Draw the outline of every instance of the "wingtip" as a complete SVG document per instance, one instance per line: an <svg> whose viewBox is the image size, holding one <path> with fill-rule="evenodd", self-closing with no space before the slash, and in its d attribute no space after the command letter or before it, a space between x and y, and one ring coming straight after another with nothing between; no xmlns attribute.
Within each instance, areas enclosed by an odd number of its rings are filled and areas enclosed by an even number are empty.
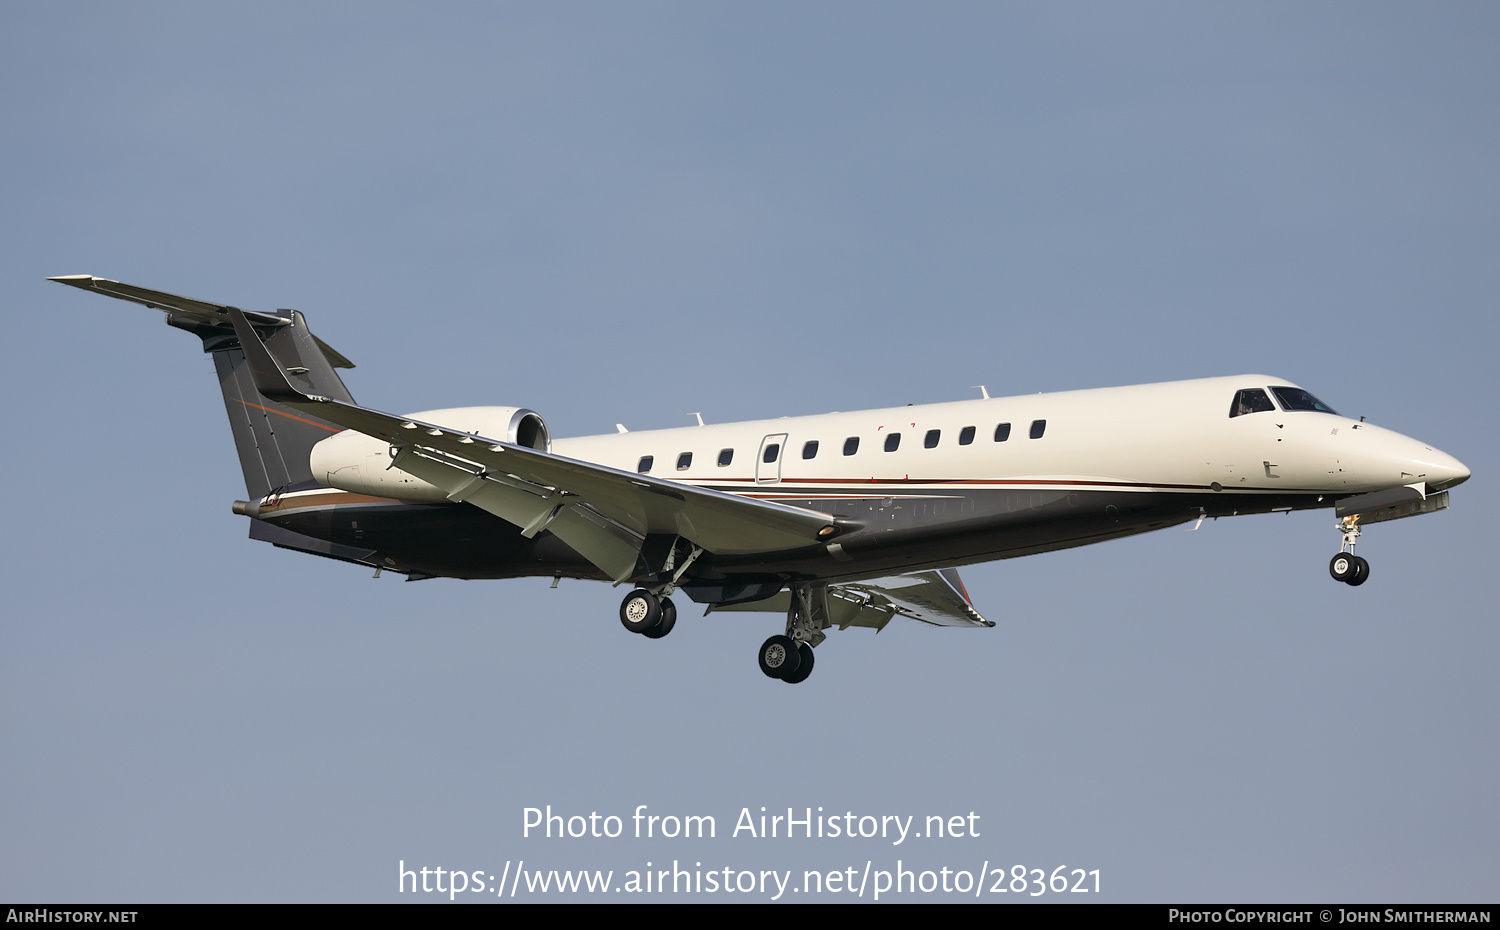
<svg viewBox="0 0 1500 930"><path fill-rule="evenodd" d="M92 288L99 283L114 283L109 280L90 275L67 275L48 277L47 280L82 288Z"/></svg>

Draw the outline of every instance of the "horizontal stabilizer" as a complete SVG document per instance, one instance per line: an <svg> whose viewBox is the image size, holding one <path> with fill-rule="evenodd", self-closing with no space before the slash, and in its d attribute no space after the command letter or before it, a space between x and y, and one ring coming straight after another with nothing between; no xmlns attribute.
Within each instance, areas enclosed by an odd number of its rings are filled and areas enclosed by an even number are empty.
<svg viewBox="0 0 1500 930"><path fill-rule="evenodd" d="M89 275L70 275L47 278L49 280L112 297L133 302L208 325L228 327L232 324L227 314L232 307L140 287ZM289 316L251 311L242 311L251 322L260 326L284 326L293 322ZM319 347L335 368L355 368L354 364L341 354L313 336Z"/></svg>

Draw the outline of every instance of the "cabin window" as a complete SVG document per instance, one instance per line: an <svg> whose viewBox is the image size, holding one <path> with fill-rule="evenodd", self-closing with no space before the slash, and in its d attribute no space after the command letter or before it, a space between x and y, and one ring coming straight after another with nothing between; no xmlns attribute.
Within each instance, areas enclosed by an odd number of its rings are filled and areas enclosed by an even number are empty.
<svg viewBox="0 0 1500 930"><path fill-rule="evenodd" d="M887 452L895 452L899 448L901 436L899 432L888 433L884 442L884 450Z"/></svg>
<svg viewBox="0 0 1500 930"><path fill-rule="evenodd" d="M845 441L843 448L843 456L851 456L857 453L860 442L859 437L848 437Z"/></svg>
<svg viewBox="0 0 1500 930"><path fill-rule="evenodd" d="M1031 422L1029 434L1031 439L1040 439L1044 434L1047 422L1045 419L1038 419Z"/></svg>
<svg viewBox="0 0 1500 930"><path fill-rule="evenodd" d="M924 448L931 449L936 447L939 443L941 430L936 429L931 429L925 434L924 441Z"/></svg>
<svg viewBox="0 0 1500 930"><path fill-rule="evenodd" d="M1004 442L1008 440L1012 425L1008 422L997 424L994 433L994 442Z"/></svg>
<svg viewBox="0 0 1500 930"><path fill-rule="evenodd" d="M967 426L962 429L958 440L960 445L968 445L973 443L976 433L976 427L972 426Z"/></svg>
<svg viewBox="0 0 1500 930"><path fill-rule="evenodd" d="M773 463L778 459L780 448L780 443L771 443L765 447L763 455L763 463Z"/></svg>
<svg viewBox="0 0 1500 930"><path fill-rule="evenodd" d="M724 467L730 465L733 459L734 450L731 448L726 448L719 451L717 462L717 466Z"/></svg>
<svg viewBox="0 0 1500 930"><path fill-rule="evenodd" d="M1322 412L1337 415L1334 410L1303 389L1292 387L1274 387L1270 388L1286 411L1307 411Z"/></svg>
<svg viewBox="0 0 1500 930"><path fill-rule="evenodd" d="M1232 403L1229 415L1232 418L1258 412L1266 412L1276 410L1274 405L1263 389L1243 389L1237 392Z"/></svg>
<svg viewBox="0 0 1500 930"><path fill-rule="evenodd" d="M690 451L679 454L677 461L676 468L679 471L687 470L691 466L693 455Z"/></svg>
<svg viewBox="0 0 1500 930"><path fill-rule="evenodd" d="M649 473L652 467L654 460L653 456L648 455L641 457L638 463L637 471L642 474Z"/></svg>
<svg viewBox="0 0 1500 930"><path fill-rule="evenodd" d="M816 440L805 442L802 452L803 460L812 459L816 456L820 444Z"/></svg>

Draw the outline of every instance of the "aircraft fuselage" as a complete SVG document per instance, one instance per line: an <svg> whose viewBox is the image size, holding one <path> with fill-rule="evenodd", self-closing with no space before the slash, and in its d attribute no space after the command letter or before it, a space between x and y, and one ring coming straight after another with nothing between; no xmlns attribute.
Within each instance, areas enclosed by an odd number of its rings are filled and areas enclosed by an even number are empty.
<svg viewBox="0 0 1500 930"><path fill-rule="evenodd" d="M552 440L553 454L826 513L847 527L834 541L781 552L706 556L691 575L701 587L726 578L753 577L841 580L1006 558L1092 543L1215 516L1330 507L1337 498L1421 482L1435 492L1463 481L1469 472L1453 457L1398 433L1322 410L1272 408L1230 416L1238 392L1296 386L1280 378L1248 375L603 435ZM341 434L335 456L312 454L315 479L340 489L294 492L261 509L262 518L302 534L372 551L393 569L472 578L535 575L599 578L601 572L546 533L533 539L389 465L386 443L356 434ZM352 479L346 466L368 458Z"/></svg>

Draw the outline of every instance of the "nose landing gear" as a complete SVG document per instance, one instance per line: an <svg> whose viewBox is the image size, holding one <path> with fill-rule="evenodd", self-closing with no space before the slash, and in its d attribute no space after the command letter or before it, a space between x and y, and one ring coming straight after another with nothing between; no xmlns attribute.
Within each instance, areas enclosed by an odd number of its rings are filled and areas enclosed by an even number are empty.
<svg viewBox="0 0 1500 930"><path fill-rule="evenodd" d="M1368 562L1364 558L1341 552L1331 560L1329 568L1331 576L1336 580L1354 586L1361 584L1367 579L1369 572Z"/></svg>
<svg viewBox="0 0 1500 930"><path fill-rule="evenodd" d="M1340 552L1331 561L1329 567L1330 575L1336 580L1352 586L1363 584L1369 576L1370 568L1367 560L1354 554L1355 543L1361 532L1358 524L1359 515L1355 514L1337 520L1336 527L1342 533L1343 541Z"/></svg>

